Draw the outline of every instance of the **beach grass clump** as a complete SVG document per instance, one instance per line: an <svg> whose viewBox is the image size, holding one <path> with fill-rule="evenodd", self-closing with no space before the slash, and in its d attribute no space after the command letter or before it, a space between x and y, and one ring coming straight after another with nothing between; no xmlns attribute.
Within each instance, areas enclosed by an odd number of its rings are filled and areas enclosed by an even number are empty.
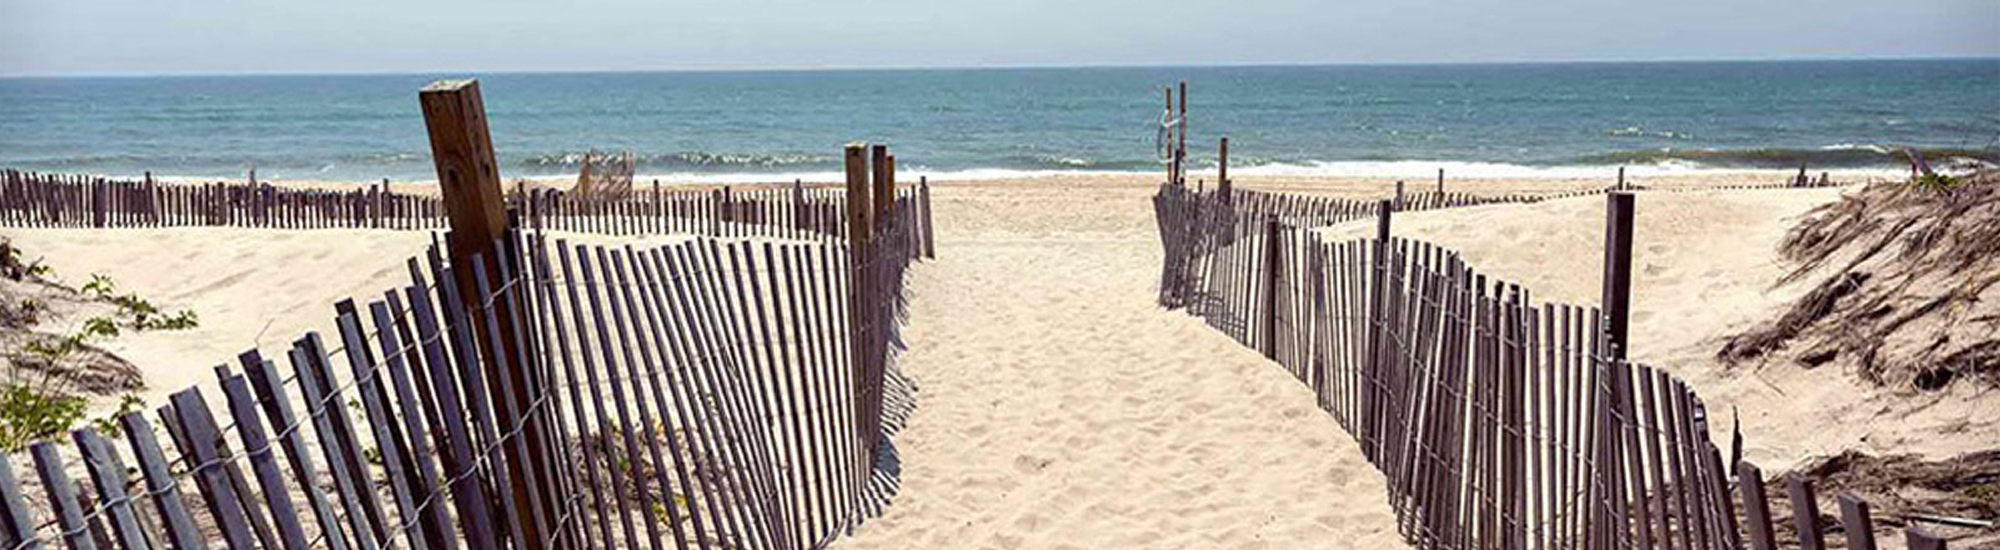
<svg viewBox="0 0 2000 550"><path fill-rule="evenodd" d="M1817 280L1811 290L1776 317L1729 338L1716 356L1730 364L1789 361L1811 368L1829 364L1851 366L1865 379L1881 385L1935 390L1969 378L2000 387L2000 176L1989 172L1955 177L1941 175L1904 182L1877 182L1813 211L1789 233L1779 251L1794 266L1777 284Z"/></svg>
<svg viewBox="0 0 2000 550"><path fill-rule="evenodd" d="M39 260L27 261L25 253L9 241L0 238L0 364L0 425L0 450L13 451L32 443L89 424L108 434L117 432L113 419L120 413L141 410L145 404L130 392L144 388L143 378L137 367L102 346L128 332L156 330L187 330L199 323L191 310L167 314L137 294L117 292L116 284L107 277L97 276L76 289L53 279L53 271ZM88 412L97 398L121 395L116 411L105 418L89 419Z"/></svg>

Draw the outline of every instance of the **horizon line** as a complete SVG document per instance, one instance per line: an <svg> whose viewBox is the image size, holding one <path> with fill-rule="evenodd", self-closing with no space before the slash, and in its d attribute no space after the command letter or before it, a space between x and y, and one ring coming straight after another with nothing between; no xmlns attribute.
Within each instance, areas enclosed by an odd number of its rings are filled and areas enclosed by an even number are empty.
<svg viewBox="0 0 2000 550"><path fill-rule="evenodd" d="M1048 64L824 66L708 67L654 68L536 69L400 71L334 71L154 72L3 73L0 80L111 78L178 78L300 76L410 76L459 74L525 75L584 74L702 73L760 73L865 72L1023 70L1150 69L1372 67L1646 64L1915 61L2000 61L2000 54L1987 55L1810 57L1668 58L1624 59L1413 61L1357 62L1233 62L1187 64L1145 63L1123 64L1117 63L1058 65Z"/></svg>

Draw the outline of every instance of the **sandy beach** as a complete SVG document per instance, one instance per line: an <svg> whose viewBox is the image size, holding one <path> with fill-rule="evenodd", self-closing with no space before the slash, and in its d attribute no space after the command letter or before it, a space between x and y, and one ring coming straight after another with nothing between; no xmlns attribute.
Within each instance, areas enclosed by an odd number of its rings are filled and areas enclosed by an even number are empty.
<svg viewBox="0 0 2000 550"><path fill-rule="evenodd" d="M1330 417L1314 409L1311 393L1255 353L1180 312L1163 311L1153 302L1160 252L1149 202L1154 179L1140 176L1064 176L933 183L939 258L911 271L912 303L901 370L918 385L917 410L896 440L902 467L901 491L886 512L836 548L1385 548L1403 545L1383 496L1383 481ZM1741 410L1748 458L1775 472L1807 457L1852 449L1945 456L2000 440L2000 401L1965 384L1926 396L1870 387L1846 372L1789 368L1733 372L1712 359L1722 337L1776 311L1807 289L1773 285L1784 269L1772 251L1786 230L1811 207L1837 199L1843 189L1695 190L1782 181L1787 173L1635 178L1633 183L1670 192L1640 193L1633 356L1689 380L1725 422L1731 409ZM127 334L106 347L139 363L148 383L147 402L210 377L209 368L254 345L273 351L287 335L332 328L331 302L408 283L402 259L421 252L430 235L405 231L191 228L104 231L12 230L8 235L70 282L98 272L170 309L194 308L203 322L195 331ZM1401 215L1394 232L1460 250L1480 271L1522 283L1542 300L1595 303L1604 200L1589 196L1537 204L1477 207ZM1394 178L1242 178L1239 187L1355 197L1382 197ZM1534 193L1589 188L1604 180L1456 180L1454 190L1484 194ZM1365 223L1325 229L1337 236L1360 235Z"/></svg>

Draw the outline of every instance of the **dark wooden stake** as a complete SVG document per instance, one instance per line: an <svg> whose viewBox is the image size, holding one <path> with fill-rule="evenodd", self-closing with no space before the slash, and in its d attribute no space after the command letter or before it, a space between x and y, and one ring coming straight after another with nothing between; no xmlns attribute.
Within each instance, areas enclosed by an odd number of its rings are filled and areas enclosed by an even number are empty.
<svg viewBox="0 0 2000 550"><path fill-rule="evenodd" d="M1787 492L1793 511L1795 530L1799 533L1800 550L1824 550L1824 541L1819 522L1819 513L1816 500L1817 496L1810 481L1795 472L1786 475L1787 483Z"/></svg>
<svg viewBox="0 0 2000 550"><path fill-rule="evenodd" d="M1365 318L1367 339L1365 343L1366 356L1362 363L1363 371L1359 378L1362 382L1360 410L1363 416L1363 425L1360 432L1365 454L1373 461L1377 457L1376 420L1380 404L1376 402L1378 396L1373 381L1379 380L1381 351L1383 347L1383 324L1387 322L1383 306L1388 296L1388 256L1392 209L1391 200L1382 200L1377 203L1378 217L1377 232L1374 247L1372 283L1368 297L1369 304Z"/></svg>
<svg viewBox="0 0 2000 550"><path fill-rule="evenodd" d="M1743 502L1749 536L1754 550L1775 550L1776 544L1766 493L1762 480L1761 470L1747 461L1739 461L1737 465L1738 491Z"/></svg>
<svg viewBox="0 0 2000 550"><path fill-rule="evenodd" d="M1868 503L1853 494L1842 493L1837 498L1841 513L1841 520L1849 550L1876 550L1871 514Z"/></svg>
<svg viewBox="0 0 2000 550"><path fill-rule="evenodd" d="M1184 185L1185 173L1187 125L1186 119L1187 115L1187 84L1184 80L1179 83L1177 127L1179 128L1175 156L1175 171L1178 179L1177 184Z"/></svg>
<svg viewBox="0 0 2000 550"><path fill-rule="evenodd" d="M1277 359L1277 333L1276 329L1279 291L1278 285L1282 259L1280 241L1280 225L1276 215L1265 218L1264 239L1264 287L1261 341L1265 358L1273 360Z"/></svg>
<svg viewBox="0 0 2000 550"><path fill-rule="evenodd" d="M422 89L419 96L432 149L439 185L451 230L447 234L449 257L455 268L453 284L469 305L484 301L470 267L479 258L485 258L487 273L520 272L517 267L503 271L499 263L505 255L494 244L508 232L508 222L501 183L477 80L439 81ZM481 354L492 394L512 401L511 411L528 411L538 393L523 363L514 320L522 317L513 311L490 316L471 315L477 324L496 317L498 326L475 331L482 336ZM548 459L540 445L506 446L505 458L515 501L512 508L527 540L515 541L518 548L542 549L547 540L536 528L536 517L554 518L553 498L529 500L529 492L545 489L531 482L536 472L547 472ZM529 420L517 436L537 443L546 439L538 422ZM512 414L502 414L498 431L509 433L525 420ZM513 392L500 391L503 376ZM492 307L510 306L512 301L494 301ZM545 510L529 505L534 502L549 503Z"/></svg>
<svg viewBox="0 0 2000 550"><path fill-rule="evenodd" d="M1170 158L1167 169L1167 182L1173 185L1178 186L1182 184L1180 177L1176 172L1178 167L1178 161L1177 152L1169 149L1168 154ZM1171 115L1174 111L1174 93L1173 88L1169 87L1163 90L1165 99L1165 107L1170 122L1179 123L1171 120Z"/></svg>
<svg viewBox="0 0 2000 550"><path fill-rule="evenodd" d="M1613 359L1627 358L1633 237L1634 197L1630 192L1615 192L1608 195L1608 203L1602 302L1607 323L1606 332Z"/></svg>
<svg viewBox="0 0 2000 550"><path fill-rule="evenodd" d="M870 218L871 228L876 229L886 221L894 200L888 151L886 145L872 145L870 153L870 176L872 183L871 198L873 211ZM865 200L862 204L867 205L871 203Z"/></svg>

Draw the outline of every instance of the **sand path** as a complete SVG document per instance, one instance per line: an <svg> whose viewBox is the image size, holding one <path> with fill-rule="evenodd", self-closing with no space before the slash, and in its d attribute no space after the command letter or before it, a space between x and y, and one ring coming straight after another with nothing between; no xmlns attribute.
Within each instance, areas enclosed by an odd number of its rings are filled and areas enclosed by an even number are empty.
<svg viewBox="0 0 2000 550"><path fill-rule="evenodd" d="M1381 480L1330 417L1315 408L1310 392L1260 356L1181 313L1161 310L1153 302L1160 251L1150 226L1149 188L1128 187L1044 196L1016 187L1003 194L979 188L939 188L939 259L913 270L910 322L902 368L919 386L917 409L897 441L903 465L902 490L884 515L864 525L835 548L1401 548Z"/></svg>

